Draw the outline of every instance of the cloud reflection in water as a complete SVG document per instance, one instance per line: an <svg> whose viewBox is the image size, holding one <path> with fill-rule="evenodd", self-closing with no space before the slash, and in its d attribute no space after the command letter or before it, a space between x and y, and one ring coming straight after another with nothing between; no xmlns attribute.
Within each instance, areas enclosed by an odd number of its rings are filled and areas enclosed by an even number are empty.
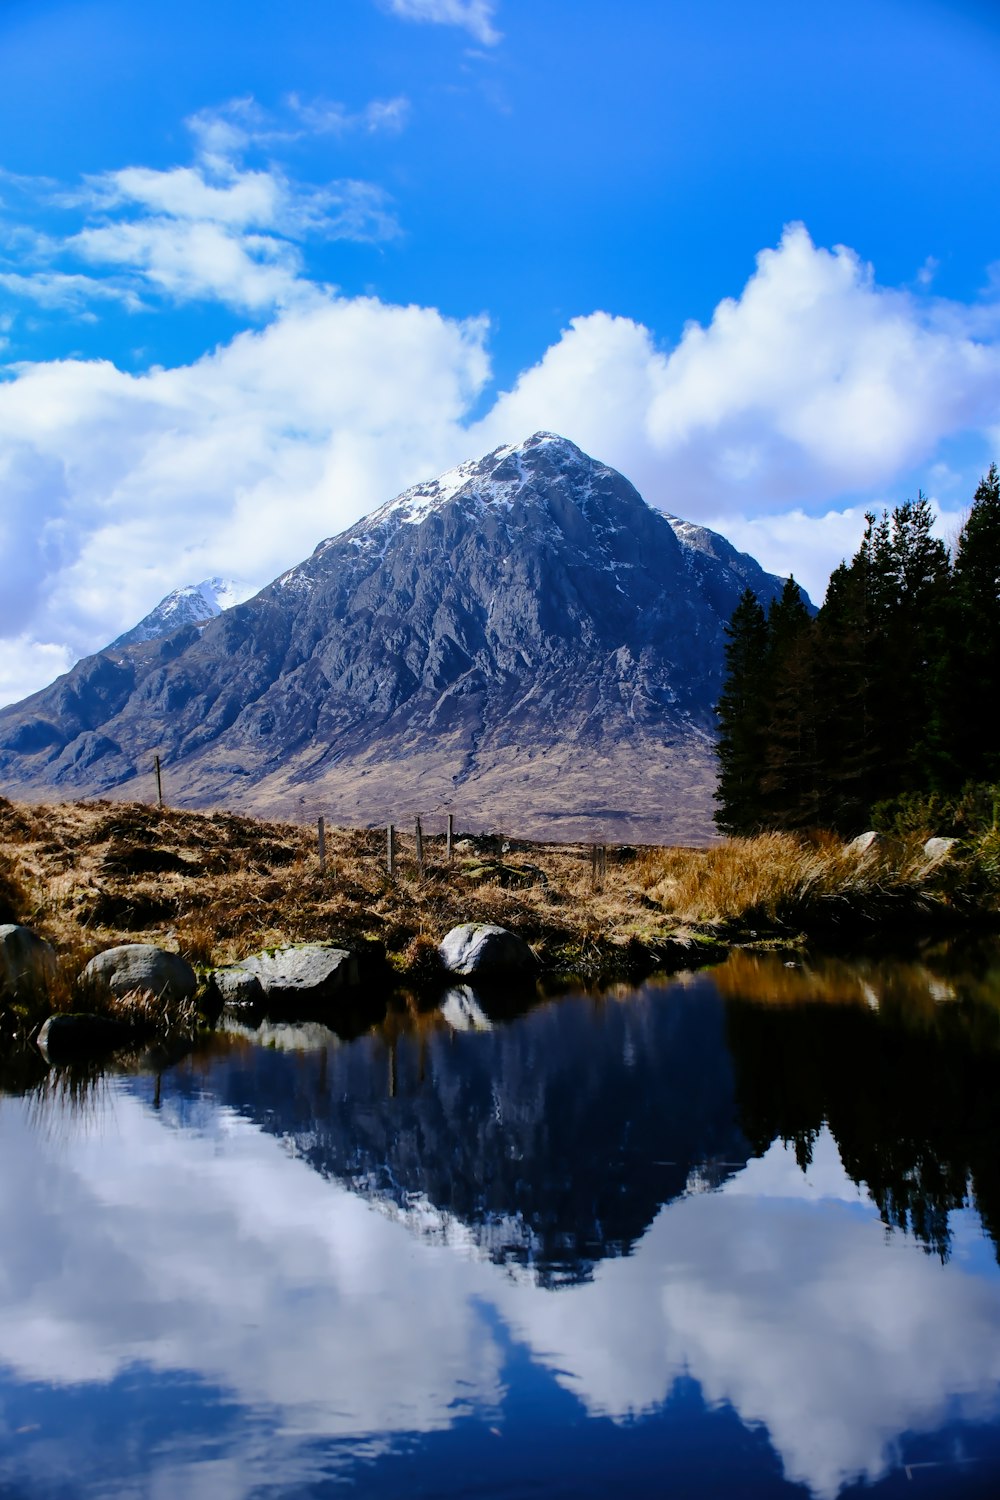
<svg viewBox="0 0 1000 1500"><path fill-rule="evenodd" d="M932 1429L953 1418L996 1418L1000 1377L1000 1278L975 1248L975 1215L959 1213L953 1260L942 1266L902 1235L888 1236L876 1212L842 1170L833 1139L822 1133L807 1177L779 1143L715 1192L691 1194L663 1208L631 1255L599 1261L590 1280L552 1291L527 1272L493 1264L459 1222L441 1219L436 1240L409 1232L400 1211L370 1203L319 1175L286 1144L230 1110L204 1106L194 1129L156 1115L123 1083L106 1091L80 1129L68 1123L58 1137L38 1129L24 1100L0 1099L0 1220L18 1230L4 1235L0 1264L0 1361L21 1381L61 1387L114 1380L139 1366L162 1376L188 1371L281 1431L281 1445L248 1444L243 1422L231 1450L183 1459L186 1487L239 1495L266 1480L312 1469L314 1437L383 1446L395 1436L441 1432L467 1413L501 1423L506 1384L498 1323L592 1413L622 1420L656 1411L682 1375L699 1381L707 1403L730 1403L744 1422L764 1424L790 1478L826 1498L855 1476L875 1480L891 1465L899 1434ZM430 1206L416 1203L412 1214L425 1228Z"/></svg>

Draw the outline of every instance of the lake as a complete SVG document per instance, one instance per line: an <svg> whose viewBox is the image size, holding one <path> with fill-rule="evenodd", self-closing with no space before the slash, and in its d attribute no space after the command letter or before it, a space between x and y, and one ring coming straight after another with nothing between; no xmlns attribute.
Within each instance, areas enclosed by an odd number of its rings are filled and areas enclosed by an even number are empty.
<svg viewBox="0 0 1000 1500"><path fill-rule="evenodd" d="M679 1496L954 1497L1000 1495L1000 947L983 945L890 961L735 955L723 966L630 990L544 1000L454 991L436 1012L393 1011L378 1029L349 1041L314 1023L231 1028L173 1066L89 1075L9 1076L0 1100L0 1497L184 1496L186 1500L329 1495L473 1497Z"/></svg>

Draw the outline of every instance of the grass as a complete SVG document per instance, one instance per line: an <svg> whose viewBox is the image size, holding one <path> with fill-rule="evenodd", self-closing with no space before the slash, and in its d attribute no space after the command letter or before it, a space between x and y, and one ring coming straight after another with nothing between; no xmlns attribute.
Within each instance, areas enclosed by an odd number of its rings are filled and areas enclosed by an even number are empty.
<svg viewBox="0 0 1000 1500"><path fill-rule="evenodd" d="M985 861L963 860L928 870L917 837L882 840L861 857L829 834L807 839L775 832L707 848L609 849L606 874L595 875L587 845L501 844L500 839L458 839L453 863L445 862L443 836L424 834L425 866L418 869L412 838L398 835L395 875L385 872L384 831L327 829L327 870L319 871L314 829L223 813L206 814L137 804L84 803L32 806L0 800L0 908L55 944L60 973L43 1009L73 1010L81 1005L77 976L93 953L122 942L149 942L178 951L202 970L237 960L262 948L326 939L348 946L378 943L402 982L432 988L441 979L435 946L450 927L466 921L493 922L516 931L532 945L545 970L594 979L638 977L654 968L714 955L712 944L849 933L902 921L952 921L975 909L996 912L998 882L990 883ZM17 1008L0 1000L0 1038L36 1022L41 1004ZM163 1030L167 1016L146 1016L150 1029Z"/></svg>
<svg viewBox="0 0 1000 1500"><path fill-rule="evenodd" d="M728 841L706 851L700 860L668 850L647 853L644 862L649 895L683 921L720 926L723 930L794 929L813 935L843 927L882 926L919 916L942 916L960 905L944 870L928 871L920 837L879 841L862 855L829 833L807 839L787 833L774 832Z"/></svg>

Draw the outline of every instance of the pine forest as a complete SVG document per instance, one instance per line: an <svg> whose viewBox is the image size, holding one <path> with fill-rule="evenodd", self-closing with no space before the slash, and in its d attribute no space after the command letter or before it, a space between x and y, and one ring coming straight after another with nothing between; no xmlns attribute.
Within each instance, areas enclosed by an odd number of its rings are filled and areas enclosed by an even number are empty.
<svg viewBox="0 0 1000 1500"><path fill-rule="evenodd" d="M980 483L952 554L932 532L932 507L922 494L878 515L868 512L862 542L853 558L833 571L821 610L812 612L792 578L766 613L750 588L744 592L727 629L726 681L717 709L720 731L716 825L725 834L828 828L849 836L869 827L960 833L995 817L1000 750L995 724L1000 695L1000 479L995 463Z"/></svg>

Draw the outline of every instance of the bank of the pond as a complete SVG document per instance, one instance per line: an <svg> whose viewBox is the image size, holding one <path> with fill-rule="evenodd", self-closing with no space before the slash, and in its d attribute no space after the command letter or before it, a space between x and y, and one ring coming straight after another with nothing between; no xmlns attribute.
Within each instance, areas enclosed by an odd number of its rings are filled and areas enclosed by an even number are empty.
<svg viewBox="0 0 1000 1500"><path fill-rule="evenodd" d="M736 945L794 947L817 937L827 945L890 937L902 930L932 932L997 921L997 873L974 847L872 838L847 845L835 838L768 834L705 848L623 848L529 843L498 835L455 836L449 859L443 830L396 834L390 874L385 830L326 829L322 857L315 829L240 816L101 802L32 806L0 800L0 923L21 923L53 947L53 966L30 994L15 994L0 974L0 1047L22 1038L53 1013L90 1012L127 1025L138 1038L209 1023L220 999L210 977L258 954L310 943L341 948L363 964L367 992L384 996L400 986L432 1001L449 980L438 946L450 930L468 923L498 926L530 946L535 978L603 983L715 962ZM173 951L191 965L201 982L182 1007L138 1008L131 992L112 998L79 981L94 956L126 943Z"/></svg>

